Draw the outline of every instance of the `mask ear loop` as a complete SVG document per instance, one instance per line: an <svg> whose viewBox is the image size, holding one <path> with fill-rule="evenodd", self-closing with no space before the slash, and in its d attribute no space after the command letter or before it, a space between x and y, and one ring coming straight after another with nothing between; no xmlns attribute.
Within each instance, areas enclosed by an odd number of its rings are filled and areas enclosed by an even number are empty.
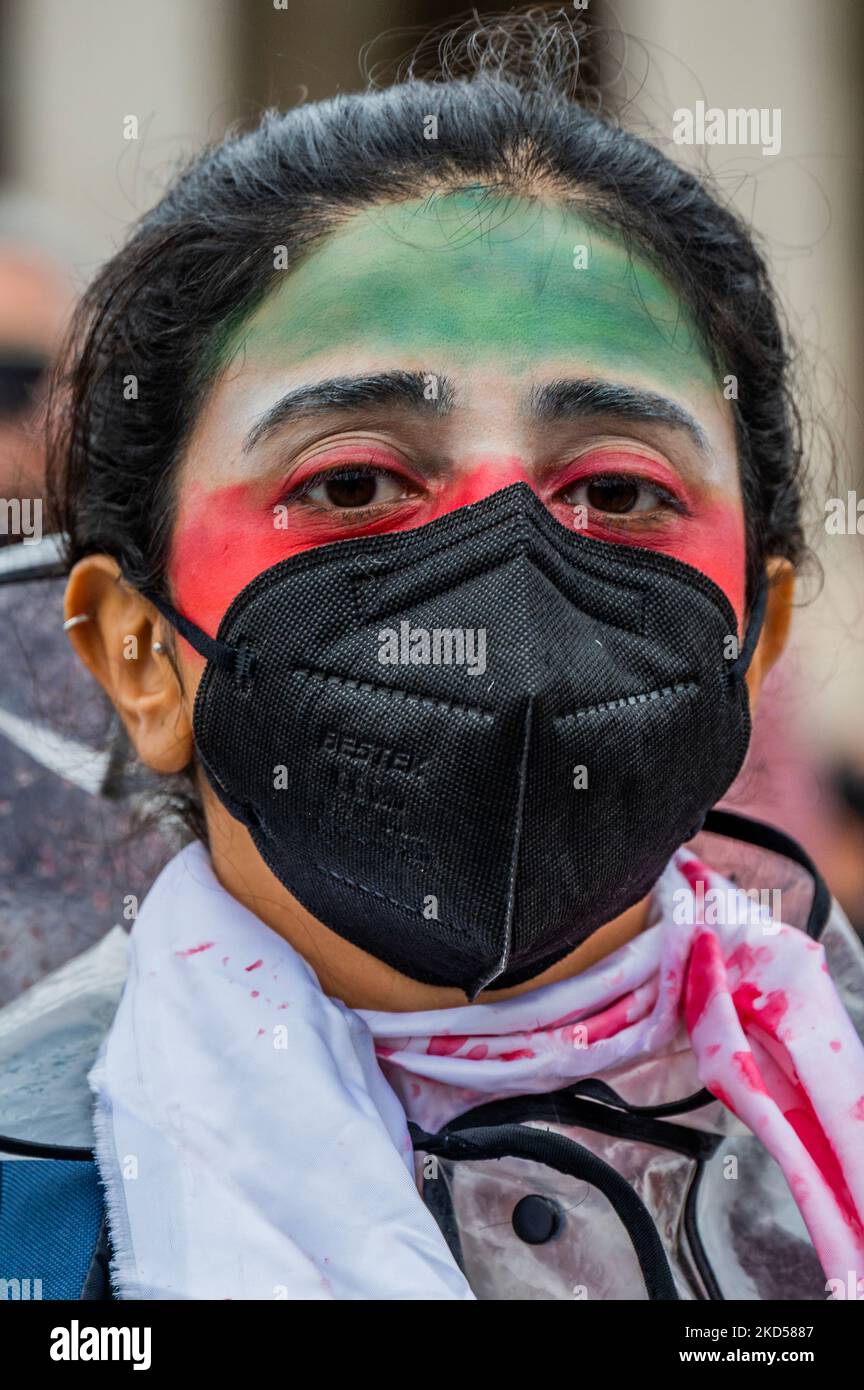
<svg viewBox="0 0 864 1390"><path fill-rule="evenodd" d="M193 622L180 613L166 600L150 589L139 589L141 595L154 605L163 617L189 642L192 647L210 663L229 671L239 680L250 673L253 655L247 646L234 647L216 638L211 637Z"/></svg>
<svg viewBox="0 0 864 1390"><path fill-rule="evenodd" d="M767 607L768 589L768 576L763 572L748 624L744 644L738 657L729 670L734 681L742 680L748 669L761 633Z"/></svg>

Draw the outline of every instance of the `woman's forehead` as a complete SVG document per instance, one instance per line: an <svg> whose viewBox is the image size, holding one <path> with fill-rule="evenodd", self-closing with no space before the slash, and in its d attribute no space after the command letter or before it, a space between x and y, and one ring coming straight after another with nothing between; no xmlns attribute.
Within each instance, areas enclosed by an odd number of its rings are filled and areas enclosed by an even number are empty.
<svg viewBox="0 0 864 1390"><path fill-rule="evenodd" d="M708 352L682 299L649 265L630 252L623 239L597 225L577 209L535 199L462 191L357 211L292 270L233 337L223 361L241 349L250 368L279 361L287 368L338 348L346 350L435 352L454 364L492 360L524 365L572 354L590 368L644 370L671 386L712 389L716 379Z"/></svg>

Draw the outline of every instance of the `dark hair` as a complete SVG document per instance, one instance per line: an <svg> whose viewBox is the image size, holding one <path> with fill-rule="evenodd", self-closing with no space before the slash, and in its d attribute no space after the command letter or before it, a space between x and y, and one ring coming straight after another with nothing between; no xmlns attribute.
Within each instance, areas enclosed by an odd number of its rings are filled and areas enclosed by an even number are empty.
<svg viewBox="0 0 864 1390"><path fill-rule="evenodd" d="M718 371L738 378L735 411L747 532L749 598L768 554L778 554L798 563L805 549L800 515L801 422L789 381L790 359L768 271L748 228L694 177L648 143L592 111L576 93L582 20L542 9L461 26L443 42L431 81L410 73L396 85L265 114L255 129L229 137L194 158L85 292L73 324L64 390L58 390L49 453L52 514L68 536L68 563L97 550L115 555L129 583L163 589L172 524L174 470L218 362L226 325L240 323L285 272L274 268L274 246L285 246L292 265L354 209L472 183L511 193L550 189L621 234L673 284L696 317ZM424 121L437 115L437 139L424 138ZM124 383L137 380L137 400L124 400Z"/></svg>

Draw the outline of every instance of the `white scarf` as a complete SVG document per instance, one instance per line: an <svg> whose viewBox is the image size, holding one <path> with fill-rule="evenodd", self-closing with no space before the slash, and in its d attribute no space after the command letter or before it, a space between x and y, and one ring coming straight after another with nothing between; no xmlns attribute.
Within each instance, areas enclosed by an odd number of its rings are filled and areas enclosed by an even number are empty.
<svg viewBox="0 0 864 1390"><path fill-rule="evenodd" d="M116 1018L88 1079L97 1096L95 1120L97 1156L106 1190L115 1260L111 1273L120 1298L293 1299L473 1298L415 1184L412 1149L402 1108L376 1061L372 1034L355 1012L324 995L311 968L293 948L221 888L203 846L193 843L168 863L146 898L130 936L130 971Z"/></svg>
<svg viewBox="0 0 864 1390"><path fill-rule="evenodd" d="M684 850L675 855L655 888L652 906L658 923L581 975L500 1002L414 1013L355 1011L324 995L312 969L290 945L229 895L217 880L204 847L193 843L168 863L146 898L130 937L130 973L116 1018L91 1072L98 1162L107 1193L116 1286L121 1298L290 1299L471 1299L473 1295L418 1191L406 1115L429 1130L489 1097L549 1090L665 1048L694 1048L701 1079L761 1137L786 1173L828 1273L863 1254L864 1179L853 1160L861 1142L851 1106L864 1091L864 1051L824 969L822 948L795 928L754 924L709 928L697 910L676 915L672 904L699 879L736 891ZM782 1015L775 1006L780 984L784 986Z"/></svg>

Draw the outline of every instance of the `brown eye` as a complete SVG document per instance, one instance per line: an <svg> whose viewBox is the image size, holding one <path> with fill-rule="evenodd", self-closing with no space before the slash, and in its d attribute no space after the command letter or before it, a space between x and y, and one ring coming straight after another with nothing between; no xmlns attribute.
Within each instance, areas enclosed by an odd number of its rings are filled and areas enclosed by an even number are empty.
<svg viewBox="0 0 864 1390"><path fill-rule="evenodd" d="M406 494L404 482L395 475L375 467L355 467L329 470L312 479L302 490L302 496L320 508L334 510L355 510L379 504L401 500Z"/></svg>
<svg viewBox="0 0 864 1390"><path fill-rule="evenodd" d="M374 476L356 476L335 474L333 478L320 485L329 504L335 507L345 508L368 506L375 498L378 479Z"/></svg>
<svg viewBox="0 0 864 1390"><path fill-rule="evenodd" d="M634 509L639 497L640 487L638 481L607 479L598 479L589 483L586 489L586 495L589 506L594 510L615 513L627 513Z"/></svg>
<svg viewBox="0 0 864 1390"><path fill-rule="evenodd" d="M563 500L570 506L582 505L590 508L593 512L610 515L645 514L659 510L671 504L661 490L636 476L607 476L600 475L573 484L562 493Z"/></svg>

